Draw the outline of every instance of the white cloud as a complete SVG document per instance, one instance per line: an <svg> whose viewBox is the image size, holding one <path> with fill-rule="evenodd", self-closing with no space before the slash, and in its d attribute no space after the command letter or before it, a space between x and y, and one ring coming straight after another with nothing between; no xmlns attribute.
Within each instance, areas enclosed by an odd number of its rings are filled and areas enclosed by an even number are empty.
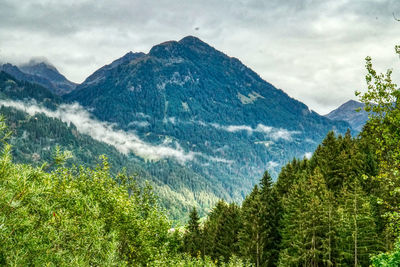
<svg viewBox="0 0 400 267"><path fill-rule="evenodd" d="M267 164L267 169L270 170L275 168L279 166L279 163L274 161L269 161Z"/></svg>
<svg viewBox="0 0 400 267"><path fill-rule="evenodd" d="M39 106L35 102L26 103L8 100L0 100L0 105L8 107L12 107L25 112L33 116L34 115L40 113L44 113L46 116L59 119L64 122L68 123L72 123L76 126L78 131L82 133L90 136L94 139L111 145L113 146L122 153L126 154L130 152L145 159L156 160L167 157L174 158L181 162L192 160L201 154L194 152L186 152L177 145L177 148L173 148L162 145L152 145L145 142L133 133L120 130L114 129L114 125L106 122L101 122L92 118L91 117L90 113L85 110L78 104L67 105L65 104L61 105L57 110L53 111L43 107Z"/></svg>
<svg viewBox="0 0 400 267"><path fill-rule="evenodd" d="M305 158L310 159L312 157L313 153L311 152L306 152L304 155Z"/></svg>
<svg viewBox="0 0 400 267"><path fill-rule="evenodd" d="M127 125L130 126L135 126L140 127L142 128L147 127L151 124L149 122L145 121L132 121Z"/></svg>
<svg viewBox="0 0 400 267"><path fill-rule="evenodd" d="M222 128L229 132L230 132L247 131L251 133L251 132L255 131L249 126L243 125L228 125L230 126L220 127Z"/></svg>
<svg viewBox="0 0 400 267"><path fill-rule="evenodd" d="M292 136L293 134L297 134L300 132L296 131L289 131L285 129L280 128L275 131L274 130L271 134L271 138L274 140L277 140L282 139L287 141L291 141L292 140Z"/></svg>
<svg viewBox="0 0 400 267"><path fill-rule="evenodd" d="M222 158L210 156L206 156L205 158L214 162L229 164L233 164L234 162L233 160L229 160Z"/></svg>
<svg viewBox="0 0 400 267"><path fill-rule="evenodd" d="M168 117L163 120L164 123L178 124L176 123L183 124L197 124L205 127L209 126L225 131L234 133L242 131L246 131L249 135L255 132L263 133L275 141L282 139L288 141L292 141L294 135L299 134L299 131L290 131L286 129L282 128L277 128L260 124L258 124L254 129L250 126L246 125L222 125L218 123L207 123L203 121L194 120L186 121L179 120L174 117Z"/></svg>
<svg viewBox="0 0 400 267"><path fill-rule="evenodd" d="M262 124L258 124L256 128L253 128L247 125L226 125L228 126L218 124L216 123L209 124L215 128L224 130L230 132L247 131L250 135L254 132L258 132L263 133L270 137L272 140L276 141L280 139L282 139L288 141L292 141L292 136L301 132L297 131L290 131L286 129L280 128L276 128L269 126L264 125Z"/></svg>

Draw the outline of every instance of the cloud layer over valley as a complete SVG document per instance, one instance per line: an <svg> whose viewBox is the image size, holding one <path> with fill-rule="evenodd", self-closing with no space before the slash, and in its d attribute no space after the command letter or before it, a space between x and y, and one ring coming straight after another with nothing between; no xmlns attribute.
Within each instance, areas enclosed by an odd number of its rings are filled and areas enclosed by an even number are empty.
<svg viewBox="0 0 400 267"><path fill-rule="evenodd" d="M42 113L49 117L58 119L68 124L73 123L79 132L90 136L94 139L108 144L113 146L119 151L124 154L132 153L146 160L159 160L165 158L173 158L182 163L189 161L202 162L206 161L224 164L234 164L233 160L218 156L224 148L219 149L215 149L209 154L193 151L183 149L178 142L166 137L163 142L157 145L151 144L143 140L136 134L135 129L149 126L150 124L146 120L150 116L140 113L138 113L134 120L129 124L131 131L125 131L117 128L115 124L99 121L93 117L90 113L77 103L71 104L62 104L55 110L48 109L36 103L35 101L25 102L9 100L0 100L0 106L11 107L27 113L32 116L36 114ZM200 125L203 127L211 127L220 131L224 131L232 133L238 133L244 131L250 135L254 133L261 133L264 139L256 143L264 144L266 149L276 141L281 140L285 142L293 142L293 136L299 133L298 131L291 131L281 128L276 128L259 124L254 128L247 125L224 125L191 120L187 121L182 121L175 118L167 118L162 123ZM277 166L267 165L272 168Z"/></svg>
<svg viewBox="0 0 400 267"><path fill-rule="evenodd" d="M39 113L42 113L49 117L59 119L64 122L69 123L73 123L77 128L80 133L89 135L94 139L108 144L113 146L122 153L127 154L131 152L140 157L151 160L157 160L168 157L174 158L181 162L193 160L195 156L199 156L199 153L191 152L186 152L178 146L177 148L173 148L163 145L152 145L145 142L132 132L128 132L116 129L114 129L114 125L106 122L101 122L92 118L90 114L78 104L70 104L72 105L63 104L55 111L42 107L33 102L27 103L9 100L0 100L0 105L8 107L12 107L25 112L32 116Z"/></svg>

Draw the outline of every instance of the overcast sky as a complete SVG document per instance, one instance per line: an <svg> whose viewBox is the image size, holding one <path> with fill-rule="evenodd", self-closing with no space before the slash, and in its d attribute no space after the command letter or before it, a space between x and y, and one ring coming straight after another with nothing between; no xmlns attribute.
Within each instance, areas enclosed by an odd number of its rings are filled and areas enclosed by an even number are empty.
<svg viewBox="0 0 400 267"><path fill-rule="evenodd" d="M147 53L153 45L169 40L178 40L188 35L194 35L230 56L238 58L262 77L323 115L349 99L355 99L353 91L365 88L365 77L364 58L370 55L380 71L393 67L396 77L400 77L400 62L394 51L394 45L400 44L400 23L394 19L393 14L400 19L400 0L394 0L229 0L188 0L184 1L150 0L32 0L26 1L0 0L0 61L20 64L32 58L45 57L59 69L68 79L79 83L97 69L130 51Z"/></svg>

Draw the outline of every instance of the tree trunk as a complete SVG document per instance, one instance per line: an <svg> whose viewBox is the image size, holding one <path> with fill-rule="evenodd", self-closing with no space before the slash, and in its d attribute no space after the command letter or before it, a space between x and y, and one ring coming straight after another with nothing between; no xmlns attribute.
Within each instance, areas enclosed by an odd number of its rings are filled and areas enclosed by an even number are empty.
<svg viewBox="0 0 400 267"><path fill-rule="evenodd" d="M257 234L256 241L257 239L256 244L256 267L259 267L259 257L260 259L259 250L259 233L257 230Z"/></svg>
<svg viewBox="0 0 400 267"><path fill-rule="evenodd" d="M358 246L357 241L358 230L357 225L357 192L355 192L354 207L354 213L355 211L354 218L354 253L354 266L356 267L358 266L357 253L358 255L357 246Z"/></svg>

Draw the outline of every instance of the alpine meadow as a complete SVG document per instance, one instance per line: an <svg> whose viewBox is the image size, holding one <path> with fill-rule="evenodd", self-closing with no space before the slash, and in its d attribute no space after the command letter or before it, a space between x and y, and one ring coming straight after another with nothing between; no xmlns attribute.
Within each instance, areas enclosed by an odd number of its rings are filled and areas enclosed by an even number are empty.
<svg viewBox="0 0 400 267"><path fill-rule="evenodd" d="M10 0L0 0L0 157L0 266L249 266L260 267L375 266L400 267L400 87L395 83L399 79L400 37L400 3L391 0L263 1L258 0L232 1L226 0L141 2L136 0L97 1L35 0L20 3Z"/></svg>

